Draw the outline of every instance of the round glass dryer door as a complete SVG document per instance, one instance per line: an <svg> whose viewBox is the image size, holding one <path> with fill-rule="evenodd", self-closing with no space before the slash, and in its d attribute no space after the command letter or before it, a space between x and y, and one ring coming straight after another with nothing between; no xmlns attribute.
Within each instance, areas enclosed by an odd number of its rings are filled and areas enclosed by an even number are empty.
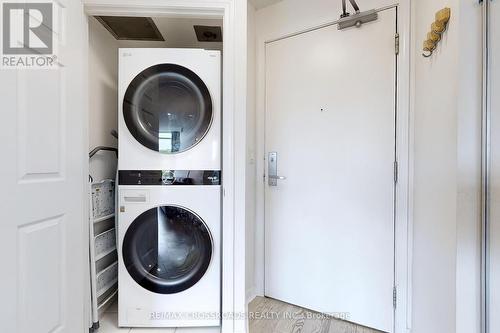
<svg viewBox="0 0 500 333"><path fill-rule="evenodd" d="M207 227L200 217L186 209L175 206L163 206L148 210L137 217L128 229L124 237L122 253L125 266L130 275L139 285L152 292L163 294L171 294L183 291L193 286L202 278L209 266L211 260L213 249L212 237Z"/></svg>
<svg viewBox="0 0 500 333"><path fill-rule="evenodd" d="M207 87L198 75L185 67L173 64L159 64L146 69L134 78L126 90L123 103L123 114L125 122L130 132L138 142L148 148L161 153L170 154L180 153L189 149L201 141L210 128L213 116L212 107L212 101Z"/></svg>

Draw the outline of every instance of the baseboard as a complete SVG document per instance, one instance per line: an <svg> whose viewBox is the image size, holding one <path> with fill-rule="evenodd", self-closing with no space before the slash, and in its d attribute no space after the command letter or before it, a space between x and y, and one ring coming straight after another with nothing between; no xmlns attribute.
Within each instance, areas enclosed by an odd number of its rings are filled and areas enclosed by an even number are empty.
<svg viewBox="0 0 500 333"><path fill-rule="evenodd" d="M247 288L246 293L246 305L248 305L252 300L258 296L256 291L256 287L255 286L251 286L253 287Z"/></svg>

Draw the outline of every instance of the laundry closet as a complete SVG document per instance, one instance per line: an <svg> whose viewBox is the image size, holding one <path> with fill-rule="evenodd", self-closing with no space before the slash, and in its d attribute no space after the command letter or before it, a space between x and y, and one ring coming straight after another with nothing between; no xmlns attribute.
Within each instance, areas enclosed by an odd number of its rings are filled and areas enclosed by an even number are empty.
<svg viewBox="0 0 500 333"><path fill-rule="evenodd" d="M221 220L222 138L222 19L175 17L134 17L100 16L89 18L89 179L90 230L89 234L90 262L90 309L89 327L96 332L108 333L146 328L161 328L169 332L181 327L205 327L207 332L219 332L221 323L221 282L222 224Z"/></svg>

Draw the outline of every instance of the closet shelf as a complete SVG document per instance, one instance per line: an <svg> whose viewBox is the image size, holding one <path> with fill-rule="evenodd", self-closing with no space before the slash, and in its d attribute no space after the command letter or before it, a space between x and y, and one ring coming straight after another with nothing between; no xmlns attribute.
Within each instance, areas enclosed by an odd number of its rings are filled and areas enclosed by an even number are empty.
<svg viewBox="0 0 500 333"><path fill-rule="evenodd" d="M98 235L94 239L94 261L98 261L106 256L116 250L116 235L115 228L112 228Z"/></svg>
<svg viewBox="0 0 500 333"><path fill-rule="evenodd" d="M105 299L100 303L98 305L98 309L99 311L108 305L108 303L114 299L118 292L118 290L116 290L112 293Z"/></svg>
<svg viewBox="0 0 500 333"><path fill-rule="evenodd" d="M97 218L96 217L93 221L93 223L99 223L115 217L115 213L111 214Z"/></svg>
<svg viewBox="0 0 500 333"><path fill-rule="evenodd" d="M115 247L110 248L109 250L98 255L96 255L95 260L95 261L99 261L100 260L117 250L115 245Z"/></svg>
<svg viewBox="0 0 500 333"><path fill-rule="evenodd" d="M94 326L98 325L99 319L105 309L117 295L118 269L118 265L116 253L117 249L116 239L115 202L115 181L111 179L107 179L102 181L89 183L89 239L90 265L91 309L91 320Z"/></svg>
<svg viewBox="0 0 500 333"><path fill-rule="evenodd" d="M117 281L118 262L114 261L116 262L113 263L97 274L96 281L97 279L97 296L98 298L106 293L110 289L116 285Z"/></svg>
<svg viewBox="0 0 500 333"><path fill-rule="evenodd" d="M97 295L99 297L106 293L109 289L113 288L113 286L117 283L117 279L114 279L104 286L102 289L98 290Z"/></svg>

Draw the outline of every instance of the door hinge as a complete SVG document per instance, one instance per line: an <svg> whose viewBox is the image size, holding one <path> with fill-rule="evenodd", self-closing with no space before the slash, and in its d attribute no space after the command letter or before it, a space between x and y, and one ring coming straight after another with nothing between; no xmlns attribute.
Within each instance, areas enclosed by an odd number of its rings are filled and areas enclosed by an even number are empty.
<svg viewBox="0 0 500 333"><path fill-rule="evenodd" d="M393 305L394 309L396 309L397 303L397 289L395 285L393 288Z"/></svg>
<svg viewBox="0 0 500 333"><path fill-rule="evenodd" d="M263 176L263 181L265 184L266 178L266 172L264 169ZM266 155L265 153L263 157L264 165L266 165Z"/></svg>
<svg viewBox="0 0 500 333"><path fill-rule="evenodd" d="M398 162L396 161L394 161L394 182L397 183L398 181Z"/></svg>
<svg viewBox="0 0 500 333"><path fill-rule="evenodd" d="M395 36L395 54L398 55L399 55L400 47L400 38L399 33L396 33Z"/></svg>

